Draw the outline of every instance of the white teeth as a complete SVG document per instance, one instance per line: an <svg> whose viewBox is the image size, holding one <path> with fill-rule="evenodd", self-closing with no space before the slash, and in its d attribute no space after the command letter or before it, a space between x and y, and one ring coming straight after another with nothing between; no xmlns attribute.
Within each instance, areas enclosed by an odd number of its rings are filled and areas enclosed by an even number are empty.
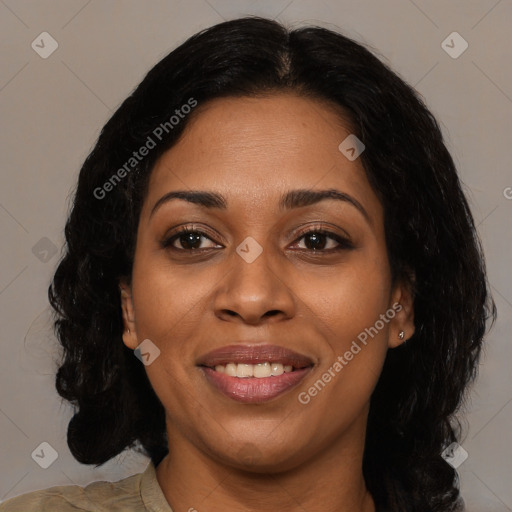
<svg viewBox="0 0 512 512"><path fill-rule="evenodd" d="M225 368L225 373L229 376L235 377L237 372L237 365L233 363L229 363L231 364L227 364ZM223 365L218 365L221 366Z"/></svg>
<svg viewBox="0 0 512 512"><path fill-rule="evenodd" d="M249 364L239 364L237 365L237 369L236 376L239 377L252 377L253 375L253 365Z"/></svg>
<svg viewBox="0 0 512 512"><path fill-rule="evenodd" d="M252 364L238 363L240 364L232 363L224 365L216 365L214 370L220 373L224 373L229 376L234 377L245 378L249 377L262 378L273 376L279 376L286 372L286 373L293 372L293 365L284 365L280 363L270 362L265 362L263 363Z"/></svg>
<svg viewBox="0 0 512 512"><path fill-rule="evenodd" d="M270 377L271 375L271 370L270 363L266 362L265 363L261 363L254 365L253 366L253 376L257 378Z"/></svg>
<svg viewBox="0 0 512 512"><path fill-rule="evenodd" d="M282 364L278 363L271 363L271 375L274 376L278 376L283 374L284 372L284 368Z"/></svg>

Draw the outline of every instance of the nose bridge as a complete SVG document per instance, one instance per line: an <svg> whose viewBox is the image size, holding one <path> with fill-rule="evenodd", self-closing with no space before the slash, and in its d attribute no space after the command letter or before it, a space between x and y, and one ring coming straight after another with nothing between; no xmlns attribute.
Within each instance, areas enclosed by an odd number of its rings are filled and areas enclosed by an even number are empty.
<svg viewBox="0 0 512 512"><path fill-rule="evenodd" d="M269 312L281 312L288 316L292 314L293 302L290 290L286 284L284 274L279 271L278 264L279 258L275 258L269 243L264 241L260 244L255 238L248 236L237 246L230 259L229 264L230 268L217 295L216 306L217 312L226 311L237 314L249 322L257 320Z"/></svg>
<svg viewBox="0 0 512 512"><path fill-rule="evenodd" d="M272 258L270 243L263 241L261 245L255 238L248 236L236 247L236 254L233 254L232 268L232 272L234 280L233 284L237 286L238 290L231 290L236 293L254 295L255 300L258 296L262 300L266 294L274 289L274 282L277 278L276 274L276 270L272 268L273 260L275 268L275 258Z"/></svg>

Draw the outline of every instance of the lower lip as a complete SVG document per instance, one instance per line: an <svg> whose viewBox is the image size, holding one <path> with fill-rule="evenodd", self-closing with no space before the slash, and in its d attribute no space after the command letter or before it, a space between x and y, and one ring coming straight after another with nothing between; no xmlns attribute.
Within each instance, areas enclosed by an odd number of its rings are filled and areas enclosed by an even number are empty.
<svg viewBox="0 0 512 512"><path fill-rule="evenodd" d="M226 396L236 401L246 403L261 403L272 399L292 389L304 378L311 368L298 369L291 372L286 372L278 376L274 376L262 378L248 377L241 378L228 376L228 375L218 372L208 367L201 367L209 382L219 391Z"/></svg>

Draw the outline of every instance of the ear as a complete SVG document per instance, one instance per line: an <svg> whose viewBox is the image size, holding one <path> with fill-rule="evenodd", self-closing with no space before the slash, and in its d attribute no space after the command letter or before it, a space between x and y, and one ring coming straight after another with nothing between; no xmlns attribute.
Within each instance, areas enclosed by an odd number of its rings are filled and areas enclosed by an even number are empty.
<svg viewBox="0 0 512 512"><path fill-rule="evenodd" d="M414 278L408 282L402 281L396 285L393 291L390 308L395 311L395 315L390 322L390 327L388 333L388 348L396 348L412 337L415 331L414 318L414 299L413 286ZM399 335L403 331L403 340Z"/></svg>
<svg viewBox="0 0 512 512"><path fill-rule="evenodd" d="M124 281L120 282L121 303L123 322L124 327L122 336L124 344L130 349L135 350L138 345L138 341L135 320L135 312L132 299L131 287Z"/></svg>

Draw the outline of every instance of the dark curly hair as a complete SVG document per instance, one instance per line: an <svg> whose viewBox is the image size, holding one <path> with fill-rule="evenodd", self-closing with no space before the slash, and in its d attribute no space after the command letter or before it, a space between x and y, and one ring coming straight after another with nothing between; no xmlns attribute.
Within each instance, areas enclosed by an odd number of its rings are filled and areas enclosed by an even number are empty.
<svg viewBox="0 0 512 512"><path fill-rule="evenodd" d="M360 158L369 180L384 207L387 250L393 278L409 282L414 290L415 334L406 344L388 351L383 370L371 400L363 465L364 478L379 510L408 511L454 511L459 497L457 472L440 457L443 449L460 437L460 426L454 415L464 403L468 386L475 378L487 320L497 315L489 293L482 251L473 220L452 159L444 143L439 126L419 95L370 51L347 37L320 27L307 27L289 31L277 22L257 17L248 17L220 23L193 36L159 62L107 122L81 170L65 232L67 245L49 290L49 300L56 312L55 329L64 350L56 378L57 392L76 407L68 428L68 446L80 463L101 465L130 446L147 454L156 466L168 452L164 409L152 388L143 366L123 343L119 281L130 278L139 216L152 169L157 159L176 142L195 111L170 128L168 119L192 99L201 105L211 99L229 96L255 96L286 91L324 101L348 116L352 131L367 146ZM155 128L167 122L169 126L154 149L114 183L112 177L154 133ZM110 180L109 193L97 192Z"/></svg>

